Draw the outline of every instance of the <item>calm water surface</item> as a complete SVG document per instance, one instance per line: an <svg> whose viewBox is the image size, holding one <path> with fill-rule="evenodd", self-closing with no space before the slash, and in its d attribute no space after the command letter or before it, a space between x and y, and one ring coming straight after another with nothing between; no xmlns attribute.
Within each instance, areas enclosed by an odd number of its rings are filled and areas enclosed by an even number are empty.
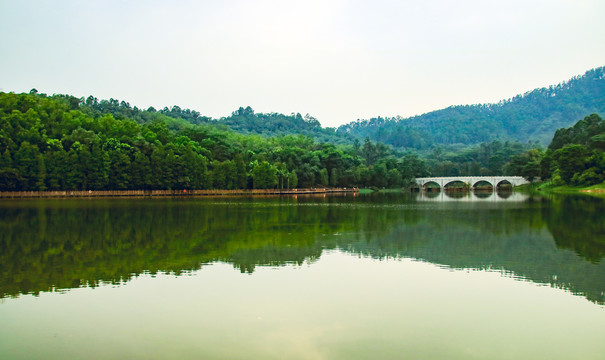
<svg viewBox="0 0 605 360"><path fill-rule="evenodd" d="M304 197L171 199L0 200L0 359L167 359L349 359L353 358L492 359L605 359L605 201L588 197L529 197L518 194L437 194Z"/></svg>

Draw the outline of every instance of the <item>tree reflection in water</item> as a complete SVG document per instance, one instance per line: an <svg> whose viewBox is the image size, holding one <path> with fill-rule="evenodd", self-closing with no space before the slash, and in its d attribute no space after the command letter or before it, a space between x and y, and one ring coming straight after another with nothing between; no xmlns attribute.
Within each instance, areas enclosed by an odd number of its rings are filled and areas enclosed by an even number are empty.
<svg viewBox="0 0 605 360"><path fill-rule="evenodd" d="M177 274L198 270L205 264L219 261L230 263L242 272L252 273L256 266L278 266L316 261L325 249L335 249L378 258L415 258L455 268L488 269L537 282L567 289L598 303L605 303L605 266L601 261L605 253L604 202L600 199L582 197L538 198L514 194L462 195L459 199L438 191L412 195L382 194L362 196L187 199L55 200L7 201L0 204L0 296L5 297L108 283L121 284L139 274L163 272Z"/></svg>

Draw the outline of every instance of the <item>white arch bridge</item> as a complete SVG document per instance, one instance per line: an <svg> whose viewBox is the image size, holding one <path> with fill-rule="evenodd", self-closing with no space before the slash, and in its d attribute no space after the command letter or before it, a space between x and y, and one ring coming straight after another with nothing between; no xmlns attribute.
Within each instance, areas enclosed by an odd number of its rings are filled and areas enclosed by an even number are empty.
<svg viewBox="0 0 605 360"><path fill-rule="evenodd" d="M416 182L421 188L425 189L428 184L437 184L441 189L446 188L453 183L457 182L461 182L469 186L469 188L475 188L477 184L485 182L492 186L495 189L504 184L510 184L514 187L520 185L529 183L526 179L520 176L467 176L463 177L438 177L416 178Z"/></svg>

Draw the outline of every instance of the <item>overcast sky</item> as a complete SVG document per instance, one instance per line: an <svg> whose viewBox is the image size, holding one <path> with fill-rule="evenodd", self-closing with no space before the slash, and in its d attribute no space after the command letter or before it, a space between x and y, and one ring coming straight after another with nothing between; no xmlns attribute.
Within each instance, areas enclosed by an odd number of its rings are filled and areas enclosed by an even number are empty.
<svg viewBox="0 0 605 360"><path fill-rule="evenodd" d="M169 1L54 1L0 0L0 91L28 92L33 87L46 94L65 93L80 97L92 94L100 99L116 98L142 108L178 105L215 118L226 116L241 106L251 106L256 112L309 113L326 126L337 126L357 119L378 116L412 116L452 105L496 102L530 90L564 81L589 69L605 65L605 0L516 0L496 1L406 0L340 1L336 0L272 1L263 0Z"/></svg>

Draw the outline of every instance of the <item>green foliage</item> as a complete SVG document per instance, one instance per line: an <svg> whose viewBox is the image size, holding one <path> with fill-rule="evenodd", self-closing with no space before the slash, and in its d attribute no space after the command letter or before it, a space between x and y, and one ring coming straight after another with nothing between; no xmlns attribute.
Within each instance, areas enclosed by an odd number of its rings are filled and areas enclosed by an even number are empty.
<svg viewBox="0 0 605 360"><path fill-rule="evenodd" d="M555 151L569 144L577 144L592 148L602 148L602 142L605 135L605 121L600 118L598 114L592 114L579 121L576 124L568 128L559 129L556 131L552 141L548 148L550 151Z"/></svg>
<svg viewBox="0 0 605 360"><path fill-rule="evenodd" d="M605 122L596 114L591 114L570 127L557 130L551 143L545 153L535 149L526 152L512 157L506 167L509 174L525 176L530 181L539 176L544 180L549 179L552 185L557 186L573 185L578 186L590 186L605 181L605 155L601 140L605 138Z"/></svg>
<svg viewBox="0 0 605 360"><path fill-rule="evenodd" d="M287 115L276 113L255 113L251 107L241 107L230 116L219 119L214 119L202 115L196 111L182 108L176 105L157 110L152 107L146 110L142 110L135 107L131 107L129 103L115 99L99 100L91 96L86 99L78 99L79 109L86 114L95 118L109 115L118 120L124 120L129 119L141 124L157 123L158 120L169 119L174 127L180 127L184 124L203 125L210 125L224 129L228 129L245 134L258 134L264 137L271 137L291 134L295 133L310 136L321 142L329 142L343 144L352 142L354 137L344 134L337 134L333 128L322 128L318 120L310 115L293 114ZM161 142L165 144L168 140L160 134Z"/></svg>
<svg viewBox="0 0 605 360"><path fill-rule="evenodd" d="M552 142L543 158L541 165L543 178L552 178L553 184L564 185L581 185L585 186L597 184L605 181L605 155L602 141L605 137L605 121L596 114L592 114L577 122L573 127L557 130Z"/></svg>
<svg viewBox="0 0 605 360"><path fill-rule="evenodd" d="M454 106L409 118L384 118L380 117L349 123L338 128L338 133L348 134L362 139L366 138L401 148L408 148L420 150L428 149L436 145L451 145L455 144L474 145L481 143L488 143L496 139L510 140L525 143L529 141L537 141L542 144L547 144L550 140L554 129L572 125L571 121L590 113L605 113L605 66L587 71L583 76L575 77L568 81L557 85L535 90L495 104L489 104Z"/></svg>
<svg viewBox="0 0 605 360"><path fill-rule="evenodd" d="M480 175L489 176L506 174L517 175L521 175L516 173L517 169L507 168L507 163L513 160L515 156L519 156L532 145L524 145L518 142L504 141L495 140L489 143L482 143L477 146L473 146L461 148L445 147L435 147L427 156L427 163L431 170L431 173L436 176L475 176Z"/></svg>
<svg viewBox="0 0 605 360"><path fill-rule="evenodd" d="M532 149L520 154L512 156L510 160L505 167L505 173L509 175L518 175L522 176L529 181L532 182L540 177L541 173L541 162L544 155L540 149Z"/></svg>
<svg viewBox="0 0 605 360"><path fill-rule="evenodd" d="M583 171L586 167L586 158L588 154L587 149L581 145L571 144L573 145L566 145L562 148L554 152L553 156L557 164L560 176L565 183L570 183L572 178L575 174Z"/></svg>
<svg viewBox="0 0 605 360"><path fill-rule="evenodd" d="M277 168L273 165L266 161L260 162L256 161L251 164L251 171L250 171L253 181L253 188L258 189L268 189L275 188L278 182L277 172Z"/></svg>
<svg viewBox="0 0 605 360"><path fill-rule="evenodd" d="M288 178L288 188L296 188L298 184L298 179L296 171L292 171L289 177Z"/></svg>
<svg viewBox="0 0 605 360"><path fill-rule="evenodd" d="M220 188L225 189L309 187L320 186L349 187L362 185L399 186L427 173L424 163L416 157L402 156L387 145L366 140L364 147L317 142L318 134L322 132L319 122L310 116L270 114L255 114L251 108L241 108L229 119L245 119L254 123L267 125L276 119L282 119L284 132L298 131L291 122L315 131L267 138L252 134L244 135L230 130L216 122L202 117L197 113L175 107L159 111L132 109L129 104L111 99L107 101L94 98L79 99L65 95L49 96L33 92L29 94L0 93L0 190L115 190L138 189L201 189Z"/></svg>

